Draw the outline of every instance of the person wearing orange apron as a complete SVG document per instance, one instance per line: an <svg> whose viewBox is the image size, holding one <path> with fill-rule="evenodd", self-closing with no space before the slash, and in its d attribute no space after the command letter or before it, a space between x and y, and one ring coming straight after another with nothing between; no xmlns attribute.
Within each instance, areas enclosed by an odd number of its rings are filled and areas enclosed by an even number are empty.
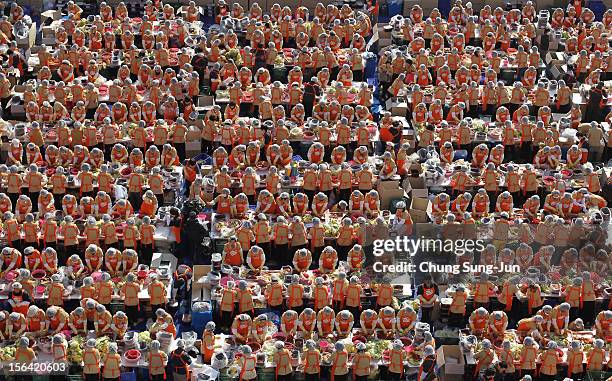
<svg viewBox="0 0 612 381"><path fill-rule="evenodd" d="M86 380L90 380L99 379L100 375L100 368L101 356L99 352L96 348L96 343L95 339L89 339L86 343L85 349L83 351L83 370L84 376Z"/></svg>
<svg viewBox="0 0 612 381"><path fill-rule="evenodd" d="M76 308L70 314L68 318L68 326L72 332L73 335L87 334L87 317L85 314L85 309L80 306Z"/></svg>
<svg viewBox="0 0 612 381"><path fill-rule="evenodd" d="M108 352L104 356L103 360L104 366L102 372L102 378L105 380L111 380L119 378L121 374L121 364L122 360L120 355L118 353L117 343L109 343Z"/></svg>
<svg viewBox="0 0 612 381"><path fill-rule="evenodd" d="M163 309L167 302L166 286L159 279L155 274L151 278L151 282L147 288L150 298L150 303L152 311L159 309Z"/></svg>
<svg viewBox="0 0 612 381"><path fill-rule="evenodd" d="M421 321L427 323L431 323L431 313L437 300L439 293L437 285L433 282L431 278L425 278L424 282L418 287L417 292L418 299L420 303L421 313L422 314Z"/></svg>
<svg viewBox="0 0 612 381"><path fill-rule="evenodd" d="M13 270L17 270L21 267L22 263L22 256L20 252L15 248L5 247L1 251L2 257L1 259L2 263L0 263L2 271L5 274Z"/></svg>
<svg viewBox="0 0 612 381"><path fill-rule="evenodd" d="M346 277L346 273L342 272L339 272L336 279L333 281L331 290L332 296L332 302L335 310L343 308L345 303L346 293L349 283Z"/></svg>
<svg viewBox="0 0 612 381"><path fill-rule="evenodd" d="M395 330L396 321L395 310L391 306L387 306L379 310L378 317L378 326L382 331L383 336L386 337L393 334Z"/></svg>
<svg viewBox="0 0 612 381"><path fill-rule="evenodd" d="M608 310L602 311L598 314L595 320L595 324L596 332L599 337L607 337L612 336L612 310Z"/></svg>
<svg viewBox="0 0 612 381"><path fill-rule="evenodd" d="M570 347L567 351L567 362L568 366L567 373L567 377L574 379L579 379L582 375L584 371L583 362L584 364L585 354L581 342L575 340L571 342Z"/></svg>
<svg viewBox="0 0 612 381"><path fill-rule="evenodd" d="M159 341L153 340L150 344L150 351L147 357L147 361L149 365L149 373L151 381L164 381L166 378L166 374L165 370L168 360L168 356L164 352L160 350L161 345Z"/></svg>
<svg viewBox="0 0 612 381"><path fill-rule="evenodd" d="M280 282L279 278L277 276L273 276L270 283L266 287L264 294L265 295L268 307L272 309L280 309L282 306L284 301L283 290L283 286Z"/></svg>
<svg viewBox="0 0 612 381"><path fill-rule="evenodd" d="M9 314L8 322L6 324L6 331L5 333L6 339L13 340L21 337L26 330L27 326L25 315L19 312L14 311Z"/></svg>
<svg viewBox="0 0 612 381"><path fill-rule="evenodd" d="M403 379L404 369L404 364L407 360L408 357L406 352L404 349L404 344L399 340L395 340L392 345L392 347L389 352L388 377L389 380L399 380Z"/></svg>
<svg viewBox="0 0 612 381"><path fill-rule="evenodd" d="M378 327L379 323L379 317L375 310L368 309L361 312L359 321L360 323L360 331L364 336L369 337L374 336ZM404 319L410 319L409 313L403 314ZM404 324L408 324L408 327L414 324L409 324L405 320ZM402 324L398 322L398 327ZM416 317L415 320L416 323Z"/></svg>
<svg viewBox="0 0 612 381"><path fill-rule="evenodd" d="M469 318L469 325L471 333L475 335L486 334L487 327L487 323L489 320L489 313L484 307L480 307L473 311Z"/></svg>
<svg viewBox="0 0 612 381"><path fill-rule="evenodd" d="M305 349L302 355L302 364L304 368L305 381L318 381L320 373L321 353L316 347L316 341L308 339L305 343Z"/></svg>
<svg viewBox="0 0 612 381"><path fill-rule="evenodd" d="M45 312L37 306L33 305L28 308L26 318L27 328L28 332L34 335L39 335L46 331L45 321L46 319Z"/></svg>
<svg viewBox="0 0 612 381"><path fill-rule="evenodd" d="M253 245L248 251L246 255L246 262L249 267L252 271L258 272L262 271L266 261L265 253L263 251L259 246Z"/></svg>
<svg viewBox="0 0 612 381"><path fill-rule="evenodd" d="M539 372L539 375L542 380L553 380L557 373L557 367L561 359L559 354L557 350L557 343L553 341L549 341L548 345L546 350L540 354L539 358L541 365Z"/></svg>
<svg viewBox="0 0 612 381"><path fill-rule="evenodd" d="M54 274L51 278L51 282L48 287L47 305L52 306L64 306L64 300L63 300L65 288L61 282L61 278L58 274ZM77 274L79 272L74 272Z"/></svg>
<svg viewBox="0 0 612 381"><path fill-rule="evenodd" d="M282 333L289 337L293 337L296 335L298 326L299 317L298 313L294 310L287 310L281 315L280 330Z"/></svg>
<svg viewBox="0 0 612 381"><path fill-rule="evenodd" d="M317 316L315 312L312 308L305 308L299 315L297 324L298 326L298 331L304 339L308 339L312 338L314 333L316 329L317 320Z"/></svg>
<svg viewBox="0 0 612 381"><path fill-rule="evenodd" d="M24 291L29 292L31 291L26 291L22 283L16 282L11 285L12 290L9 295L8 304L11 308L11 311L25 315L27 314L30 303L30 299L29 294L24 294ZM28 270L21 269L20 273L20 277L23 277L22 273Z"/></svg>
<svg viewBox="0 0 612 381"><path fill-rule="evenodd" d="M140 284L137 281L135 274L129 273L126 278L126 281L122 287L119 293L123 296L124 304L124 310L129 319L133 324L139 320L139 313L140 309L139 304L139 295L141 288Z"/></svg>
<svg viewBox="0 0 612 381"><path fill-rule="evenodd" d="M315 311L319 311L325 307L330 305L329 289L328 286L323 283L323 278L317 277L315 279L315 283L314 288L312 294L314 301L314 307Z"/></svg>
<svg viewBox="0 0 612 381"><path fill-rule="evenodd" d="M273 323L269 320L267 315L261 314L253 320L253 325L249 337L249 341L253 341L261 345L262 344L271 337L272 331L271 327Z"/></svg>
<svg viewBox="0 0 612 381"><path fill-rule="evenodd" d="M310 268L312 261L312 255L309 250L304 248L305 249L298 249L295 253L293 260L293 265L296 272L301 273L306 271Z"/></svg>
<svg viewBox="0 0 612 381"><path fill-rule="evenodd" d="M552 325L554 330L556 334L558 334L566 330L569 322L569 318L571 306L569 303L565 302L553 308L553 310L551 313Z"/></svg>
<svg viewBox="0 0 612 381"><path fill-rule="evenodd" d="M275 372L275 381L288 381L292 380L293 376L293 368L291 364L291 355L288 349L285 348L284 342L280 341L275 341L275 347L276 351L273 356L273 361L276 365Z"/></svg>
<svg viewBox="0 0 612 381"><path fill-rule="evenodd" d="M537 315L530 317L519 320L517 324L517 332L522 336L528 336L535 332L540 331L544 331L544 324L546 324L545 318L541 315Z"/></svg>
<svg viewBox="0 0 612 381"><path fill-rule="evenodd" d="M252 352L252 348L248 345L243 345L241 348L242 356L236 358L236 362L240 369L239 377L239 381L248 381L257 379L257 374L256 370L257 360L256 356Z"/></svg>
<svg viewBox="0 0 612 381"><path fill-rule="evenodd" d="M508 318L504 311L494 311L490 316L488 326L488 332L493 339L503 338L508 324Z"/></svg>
<svg viewBox="0 0 612 381"><path fill-rule="evenodd" d="M452 295L452 300L451 304L449 308L449 324L455 327L464 327L466 308L468 293L463 285L458 285L455 291Z"/></svg>
<svg viewBox="0 0 612 381"><path fill-rule="evenodd" d="M225 245L223 251L222 263L232 266L241 266L243 261L242 254L242 249L240 244L237 240L237 236L232 236L229 240Z"/></svg>
<svg viewBox="0 0 612 381"><path fill-rule="evenodd" d="M601 371L604 369L604 365L606 358L606 352L604 348L605 342L601 339L595 339L593 348L587 355L587 362L586 371Z"/></svg>
<svg viewBox="0 0 612 381"><path fill-rule="evenodd" d="M539 347L532 337L529 336L524 339L523 343L523 347L520 353L520 357L518 366L520 367L520 374L524 376L529 376L534 377L536 373L537 365L537 355Z"/></svg>
<svg viewBox="0 0 612 381"><path fill-rule="evenodd" d="M239 313L249 313L254 314L253 298L251 292L248 288L246 281L242 280L238 284L238 290L236 295L238 302L238 309Z"/></svg>
<svg viewBox="0 0 612 381"><path fill-rule="evenodd" d="M231 328L231 333L235 336L237 341L241 343L246 343L252 326L252 320L250 316L244 313L236 316L233 321Z"/></svg>
<svg viewBox="0 0 612 381"><path fill-rule="evenodd" d="M29 339L26 337L22 337L17 340L17 347L15 351L14 358L15 363L20 364L30 364L36 359L36 355L33 349L29 347Z"/></svg>
<svg viewBox="0 0 612 381"><path fill-rule="evenodd" d="M481 347L482 349L474 354L474 358L476 362L474 370L474 377L479 377L481 371L486 370L493 362L495 355L494 351L493 351L491 342L487 339L483 339L481 343Z"/></svg>
<svg viewBox="0 0 612 381"><path fill-rule="evenodd" d="M203 362L210 365L212 357L214 353L214 346L216 337L214 332L216 328L215 322L209 321L205 326L205 328L202 334L201 347L201 352L203 356Z"/></svg>
<svg viewBox="0 0 612 381"><path fill-rule="evenodd" d="M318 330L321 335L325 335L329 334L334 331L334 326L335 314L333 309L328 305L319 310L317 317L317 324Z"/></svg>

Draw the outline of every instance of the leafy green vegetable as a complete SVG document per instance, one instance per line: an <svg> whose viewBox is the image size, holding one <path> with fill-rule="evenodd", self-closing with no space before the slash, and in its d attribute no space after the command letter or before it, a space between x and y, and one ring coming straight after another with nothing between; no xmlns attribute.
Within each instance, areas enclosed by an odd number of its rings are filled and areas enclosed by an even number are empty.
<svg viewBox="0 0 612 381"><path fill-rule="evenodd" d="M368 341L366 344L366 351L371 355L374 360L378 360L382 359L384 351L390 348L391 342L390 340L376 340L372 341Z"/></svg>

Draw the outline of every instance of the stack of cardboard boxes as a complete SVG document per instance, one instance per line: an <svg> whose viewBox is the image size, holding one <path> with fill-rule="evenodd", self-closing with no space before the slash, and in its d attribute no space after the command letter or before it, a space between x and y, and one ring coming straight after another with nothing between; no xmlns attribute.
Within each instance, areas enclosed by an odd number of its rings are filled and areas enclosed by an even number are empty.
<svg viewBox="0 0 612 381"><path fill-rule="evenodd" d="M392 32L393 28L389 24L385 23L378 23L377 26L376 32L374 37L378 40L379 49L390 46L392 43ZM379 50L379 55L383 53L383 52Z"/></svg>
<svg viewBox="0 0 612 381"><path fill-rule="evenodd" d="M407 117L408 115L408 103L405 97L396 97L386 100L386 110L390 110L392 116L396 116Z"/></svg>
<svg viewBox="0 0 612 381"><path fill-rule="evenodd" d="M193 265L192 298L192 302L206 301L210 301L210 290L209 286L205 281L207 275L211 270L211 265Z"/></svg>
<svg viewBox="0 0 612 381"><path fill-rule="evenodd" d="M428 197L428 191L425 185L424 177L415 177L411 176L406 178L403 189L410 188L410 214L414 223L425 223L429 221L429 215L431 212L431 203Z"/></svg>

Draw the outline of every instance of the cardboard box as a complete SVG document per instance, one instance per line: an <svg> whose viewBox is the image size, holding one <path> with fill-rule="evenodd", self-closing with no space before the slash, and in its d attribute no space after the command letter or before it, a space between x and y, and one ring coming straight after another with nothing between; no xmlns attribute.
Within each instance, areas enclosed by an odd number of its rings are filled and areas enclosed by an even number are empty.
<svg viewBox="0 0 612 381"><path fill-rule="evenodd" d="M432 208L430 200L428 198L416 197L414 195L414 189L411 191L413 192L411 200L410 209L410 214L412 218L414 223L424 223L428 222L429 218L429 214Z"/></svg>
<svg viewBox="0 0 612 381"><path fill-rule="evenodd" d="M381 208L384 209L388 209L391 201L395 199L401 199L405 197L405 193L403 189L386 189L388 190L379 191L379 195L381 203Z"/></svg>
<svg viewBox="0 0 612 381"><path fill-rule="evenodd" d="M380 194L381 191L388 190L395 190L400 189L398 180L380 180L377 186L377 190Z"/></svg>
<svg viewBox="0 0 612 381"><path fill-rule="evenodd" d="M439 378L443 381L462 381L465 368L465 360L460 348L458 345L442 345L437 351L437 359L436 359L439 371Z"/></svg>
<svg viewBox="0 0 612 381"><path fill-rule="evenodd" d="M409 176L407 178L410 184L413 189L424 189L425 187L425 179L421 177L413 177Z"/></svg>
<svg viewBox="0 0 612 381"><path fill-rule="evenodd" d="M419 174L423 173L423 169L421 164L419 163L411 163L411 164L408 169L408 173L411 174L414 172L418 173Z"/></svg>
<svg viewBox="0 0 612 381"><path fill-rule="evenodd" d="M429 193L427 189L419 188L413 188L411 193L412 197L425 198L427 198Z"/></svg>
<svg viewBox="0 0 612 381"><path fill-rule="evenodd" d="M200 107L212 106L214 101L214 99L212 96L204 95L199 95L197 99L197 106Z"/></svg>
<svg viewBox="0 0 612 381"><path fill-rule="evenodd" d="M61 10L48 10L46 11L41 13L41 21L42 25L44 25L51 22L56 20L60 20L62 16L62 14Z"/></svg>
<svg viewBox="0 0 612 381"><path fill-rule="evenodd" d="M207 275L211 270L211 265L194 265L193 268L193 284L198 283L199 279L202 277Z"/></svg>
<svg viewBox="0 0 612 381"><path fill-rule="evenodd" d="M404 0L403 7L403 15L406 16L410 16L411 11L413 6L415 5L419 5L420 3L419 1L411 0ZM429 16L428 14L424 14L425 18Z"/></svg>
<svg viewBox="0 0 612 381"><path fill-rule="evenodd" d="M545 61L545 62L547 66L554 65L562 65L566 63L566 58L564 54L560 52L550 52L550 51L546 54Z"/></svg>
<svg viewBox="0 0 612 381"><path fill-rule="evenodd" d="M428 213L420 210L413 209L410 209L409 212L414 223L425 223L429 222Z"/></svg>
<svg viewBox="0 0 612 381"><path fill-rule="evenodd" d="M384 23L385 24L381 23L377 25L379 26L378 30L378 34L379 38L384 39L391 39L391 32L392 28L389 27L388 24Z"/></svg>
<svg viewBox="0 0 612 381"><path fill-rule="evenodd" d="M419 210L427 212L431 211L431 201L427 198L413 197L412 200L410 208L415 210Z"/></svg>
<svg viewBox="0 0 612 381"><path fill-rule="evenodd" d="M396 116L405 117L408 112L408 105L404 98L397 98L393 97L386 101L386 109L391 111L392 116Z"/></svg>

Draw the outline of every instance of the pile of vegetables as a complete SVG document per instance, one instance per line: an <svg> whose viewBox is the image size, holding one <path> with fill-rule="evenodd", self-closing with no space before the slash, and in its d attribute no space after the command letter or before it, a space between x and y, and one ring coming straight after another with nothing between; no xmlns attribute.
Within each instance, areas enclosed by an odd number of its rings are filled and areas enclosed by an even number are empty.
<svg viewBox="0 0 612 381"><path fill-rule="evenodd" d="M67 357L68 361L74 364L81 364L83 360L83 352L86 341L84 337L79 336L75 336L68 342ZM96 348L100 353L101 357L108 353L109 345L111 341L109 337L103 336L96 339Z"/></svg>
<svg viewBox="0 0 612 381"><path fill-rule="evenodd" d="M518 360L519 359L520 359L522 348L523 350L523 344L515 343L516 342L511 342L511 344L510 351L514 359Z"/></svg>
<svg viewBox="0 0 612 381"><path fill-rule="evenodd" d="M268 340L263 343L263 344L260 350L261 352L265 354L267 363L268 362L272 362L273 360L274 355L276 351L273 340Z"/></svg>
<svg viewBox="0 0 612 381"><path fill-rule="evenodd" d="M418 299L415 299L403 302L409 305L416 311L418 311L420 307L420 303Z"/></svg>
<svg viewBox="0 0 612 381"><path fill-rule="evenodd" d="M144 344L148 347L152 340L152 339L149 331L145 331L143 332L139 332L137 336L137 339L139 343Z"/></svg>
<svg viewBox="0 0 612 381"><path fill-rule="evenodd" d="M70 340L68 344L67 354L67 358L70 363L77 364L81 364L83 360L83 348L85 341L83 337L79 336L76 336Z"/></svg>
<svg viewBox="0 0 612 381"><path fill-rule="evenodd" d="M480 120L473 120L472 125L472 129L476 132L487 132L488 130L488 126L484 121Z"/></svg>
<svg viewBox="0 0 612 381"><path fill-rule="evenodd" d="M459 334L459 333L458 329L444 328L446 329L436 330L434 335L438 338L458 338Z"/></svg>
<svg viewBox="0 0 612 381"><path fill-rule="evenodd" d="M108 353L108 349L111 342L110 338L106 336L103 336L96 339L96 348L100 353L101 357Z"/></svg>
<svg viewBox="0 0 612 381"><path fill-rule="evenodd" d="M7 346L0 348L0 361L6 362L7 361L12 361L14 360L15 350L16 349L14 345L9 345L11 346Z"/></svg>
<svg viewBox="0 0 612 381"><path fill-rule="evenodd" d="M336 237L341 226L341 220L337 219L331 219L328 223L324 225L325 235L327 237Z"/></svg>
<svg viewBox="0 0 612 381"><path fill-rule="evenodd" d="M371 355L374 360L381 360L385 351L389 349L391 344L391 340L374 340L366 342L366 351Z"/></svg>
<svg viewBox="0 0 612 381"><path fill-rule="evenodd" d="M236 66L240 66L242 63L242 58L239 49L233 48L234 49L229 49L224 55L224 57L228 60L233 60L236 65Z"/></svg>
<svg viewBox="0 0 612 381"><path fill-rule="evenodd" d="M314 216L310 214L307 214L302 217L302 222L306 224L311 223L312 223Z"/></svg>
<svg viewBox="0 0 612 381"><path fill-rule="evenodd" d="M570 343L567 337L559 335L551 334L550 337L550 341L552 341L556 342L559 347L568 347Z"/></svg>
<svg viewBox="0 0 612 381"><path fill-rule="evenodd" d="M285 64L284 57L282 54L278 54L280 55L277 55L274 62L274 66L279 67L284 67L284 62Z"/></svg>

